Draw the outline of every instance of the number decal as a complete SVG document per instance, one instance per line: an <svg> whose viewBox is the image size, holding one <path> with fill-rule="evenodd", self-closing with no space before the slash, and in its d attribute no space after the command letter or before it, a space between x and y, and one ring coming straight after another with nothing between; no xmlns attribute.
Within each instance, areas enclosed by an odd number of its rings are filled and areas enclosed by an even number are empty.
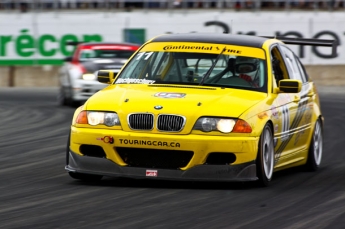
<svg viewBox="0 0 345 229"><path fill-rule="evenodd" d="M145 53L146 56L144 60L148 60L151 56L153 53L154 52L148 52L150 53Z"/></svg>
<svg viewBox="0 0 345 229"><path fill-rule="evenodd" d="M290 117L290 114L289 109L287 105L283 105L281 109L282 109L282 141L286 140L288 138L289 134Z"/></svg>
<svg viewBox="0 0 345 229"><path fill-rule="evenodd" d="M143 52L139 53L138 52L136 60L140 60L143 56L147 56L143 59L145 60L148 60L150 58L153 53L154 52L147 52L149 53Z"/></svg>
<svg viewBox="0 0 345 229"><path fill-rule="evenodd" d="M143 53L138 53L137 56L136 60L140 60L141 58L145 53L146 52L141 52Z"/></svg>

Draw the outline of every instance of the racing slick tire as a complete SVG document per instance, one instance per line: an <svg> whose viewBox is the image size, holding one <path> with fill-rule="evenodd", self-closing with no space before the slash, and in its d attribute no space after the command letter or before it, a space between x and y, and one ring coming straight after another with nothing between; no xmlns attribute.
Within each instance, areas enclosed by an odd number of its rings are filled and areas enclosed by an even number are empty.
<svg viewBox="0 0 345 229"><path fill-rule="evenodd" d="M270 124L266 124L261 134L259 142L258 154L256 160L257 173L258 181L259 186L265 187L269 185L269 184L272 179L274 167L274 145L272 128Z"/></svg>
<svg viewBox="0 0 345 229"><path fill-rule="evenodd" d="M69 98L66 94L66 93L62 87L61 87L58 94L57 98L57 102L59 106L68 106L76 108L77 107L81 105L81 102L79 101L75 101L70 95ZM69 89L70 92L72 89ZM71 96L71 92L70 93Z"/></svg>
<svg viewBox="0 0 345 229"><path fill-rule="evenodd" d="M312 137L310 143L310 145L308 153L308 157L307 161L306 166L307 171L317 171L319 168L321 163L323 147L323 134L322 127L320 119L318 119L315 124L315 125Z"/></svg>
<svg viewBox="0 0 345 229"><path fill-rule="evenodd" d="M63 88L60 88L57 98L58 105L61 106L68 106L70 103L63 90Z"/></svg>

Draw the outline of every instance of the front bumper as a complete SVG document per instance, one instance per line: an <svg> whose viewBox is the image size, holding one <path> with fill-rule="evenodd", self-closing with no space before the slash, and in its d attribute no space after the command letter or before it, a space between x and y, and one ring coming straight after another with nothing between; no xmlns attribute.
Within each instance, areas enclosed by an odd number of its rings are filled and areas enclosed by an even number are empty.
<svg viewBox="0 0 345 229"><path fill-rule="evenodd" d="M103 158L97 158L78 155L72 152L69 152L68 157L68 164L65 168L67 171L72 172L118 177L122 177L144 179L173 180L202 181L253 181L257 180L256 171L256 166L254 162L237 165L199 165L184 171L180 170L158 169L144 168L140 168L124 166L120 166L110 160Z"/></svg>
<svg viewBox="0 0 345 229"><path fill-rule="evenodd" d="M186 135L159 134L132 132L126 132L122 130L79 128L72 126L71 131L70 148L67 157L66 171L73 172L121 177L186 180L215 181L250 181L257 180L255 160L257 155L258 145L258 137L236 137L214 136L192 134ZM177 169L140 166L130 166L121 155L119 150L124 148L130 151L142 150L151 151L158 151L160 160L165 160L167 157L161 157L162 153L169 151L173 156L177 153L184 151L193 152L191 159L183 166ZM226 164L215 164L207 163L208 156L212 153L231 154L236 156L233 162ZM104 156L86 156L80 151L84 145L101 147L104 152ZM112 141L104 141L110 137L114 140ZM155 176L151 176L150 171L151 169ZM151 158L144 156L144 159ZM146 145L142 144L145 141Z"/></svg>

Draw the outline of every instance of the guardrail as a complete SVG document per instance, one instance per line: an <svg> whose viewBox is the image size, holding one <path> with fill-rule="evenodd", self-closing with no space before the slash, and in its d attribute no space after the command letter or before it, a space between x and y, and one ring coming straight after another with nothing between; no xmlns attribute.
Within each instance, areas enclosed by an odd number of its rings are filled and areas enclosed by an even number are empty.
<svg viewBox="0 0 345 229"><path fill-rule="evenodd" d="M226 9L241 10L251 10L255 11L266 10L326 10L330 11L343 10L345 9L345 0L216 0L218 1L210 0L140 0L142 1L134 0L0 0L0 12L9 11L17 11L22 12L42 10L46 11L55 10L68 10L107 9L115 9L128 11L138 9L152 10L163 9L215 9L222 10Z"/></svg>

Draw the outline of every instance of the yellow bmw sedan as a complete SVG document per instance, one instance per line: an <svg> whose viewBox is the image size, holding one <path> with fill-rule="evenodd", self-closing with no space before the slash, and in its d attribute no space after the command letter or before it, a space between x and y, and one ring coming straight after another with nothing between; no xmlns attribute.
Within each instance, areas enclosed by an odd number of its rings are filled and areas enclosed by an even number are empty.
<svg viewBox="0 0 345 229"><path fill-rule="evenodd" d="M72 122L67 147L65 168L72 178L84 180L98 180L105 176L150 179L204 181L255 181L262 186L268 186L275 171L297 166L302 166L314 172L321 166L324 121L316 88L299 59L287 46L291 44L331 46L334 52L336 47L333 40L279 38L251 36L245 35L187 33L185 34L166 34L153 38L142 45L118 73L105 70L98 72L98 81L109 84L106 88L96 93L82 106L76 109Z"/></svg>

